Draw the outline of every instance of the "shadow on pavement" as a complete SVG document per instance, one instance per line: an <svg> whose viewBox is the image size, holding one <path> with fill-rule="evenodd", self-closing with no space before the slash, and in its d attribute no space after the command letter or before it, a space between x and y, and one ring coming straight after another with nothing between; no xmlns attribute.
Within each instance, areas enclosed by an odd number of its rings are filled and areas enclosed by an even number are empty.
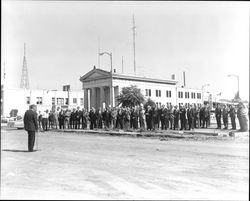
<svg viewBox="0 0 250 201"><path fill-rule="evenodd" d="M7 149L3 149L2 151L16 152L30 152L27 150L21 150Z"/></svg>

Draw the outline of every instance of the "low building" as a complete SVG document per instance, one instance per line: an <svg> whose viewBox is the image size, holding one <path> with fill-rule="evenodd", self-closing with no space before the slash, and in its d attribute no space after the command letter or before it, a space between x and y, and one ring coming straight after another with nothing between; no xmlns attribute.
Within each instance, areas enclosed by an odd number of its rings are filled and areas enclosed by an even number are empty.
<svg viewBox="0 0 250 201"><path fill-rule="evenodd" d="M71 108L75 108L78 106L83 107L84 102L83 91L70 91L56 90L34 89L13 88L9 88L3 85L1 87L1 116L10 116L10 112L13 110L18 110L18 115L22 116L29 107L29 105L34 104L38 105L38 111L51 110L54 105L54 107Z"/></svg>
<svg viewBox="0 0 250 201"><path fill-rule="evenodd" d="M117 107L118 103L115 97L120 93L123 87L127 87L131 85L135 85L140 88L143 95L147 98L149 98L156 102L159 107L163 104L171 103L173 105L185 104L183 105L193 104L202 105L202 90L183 87L178 87L177 84L178 82L174 80L165 80L143 77L112 73L101 69L97 69L94 67L93 69L81 77L79 78L82 83L82 88L84 91L84 107L90 109L90 107L98 108L102 108L108 106L108 105Z"/></svg>

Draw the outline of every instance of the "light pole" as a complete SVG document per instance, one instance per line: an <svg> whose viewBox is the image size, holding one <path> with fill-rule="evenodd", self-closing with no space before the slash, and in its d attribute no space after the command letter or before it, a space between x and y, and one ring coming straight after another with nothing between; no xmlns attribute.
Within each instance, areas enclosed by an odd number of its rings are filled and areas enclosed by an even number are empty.
<svg viewBox="0 0 250 201"><path fill-rule="evenodd" d="M239 76L234 74L231 74L227 76L230 77L236 77L237 79L238 90L237 93L237 98L240 99L239 88Z"/></svg>
<svg viewBox="0 0 250 201"><path fill-rule="evenodd" d="M209 84L204 84L206 85L202 85L202 104L204 104L204 87L209 86L211 85Z"/></svg>
<svg viewBox="0 0 250 201"><path fill-rule="evenodd" d="M101 56L105 54L108 54L106 55L110 56L111 71L111 93L110 91L111 95L110 101L111 103L111 107L113 107L113 83L112 76L113 72L112 61L112 53L110 52L111 53L105 52L99 53L100 57Z"/></svg>

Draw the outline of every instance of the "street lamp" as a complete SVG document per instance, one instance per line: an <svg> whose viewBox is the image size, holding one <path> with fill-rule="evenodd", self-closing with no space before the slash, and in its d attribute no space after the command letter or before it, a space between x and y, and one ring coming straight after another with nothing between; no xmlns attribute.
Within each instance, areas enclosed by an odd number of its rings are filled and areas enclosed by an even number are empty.
<svg viewBox="0 0 250 201"><path fill-rule="evenodd" d="M231 74L227 76L230 77L236 77L237 78L238 90L237 94L237 98L240 99L239 90L239 76L234 74Z"/></svg>
<svg viewBox="0 0 250 201"><path fill-rule="evenodd" d="M112 53L110 52L111 53L105 52L99 53L100 57L101 56L105 54L108 54L106 55L110 56L111 68L111 74L113 70L112 67Z"/></svg>
<svg viewBox="0 0 250 201"><path fill-rule="evenodd" d="M111 94L110 100L111 104L111 107L113 107L113 83L112 76L113 72L112 61L112 53L110 52L111 53L105 52L99 53L100 57L101 56L105 54L108 54L106 55L110 56L111 71L111 90L110 94Z"/></svg>
<svg viewBox="0 0 250 201"><path fill-rule="evenodd" d="M209 84L204 84L206 85L202 85L202 104L204 104L204 87L209 86L211 85Z"/></svg>

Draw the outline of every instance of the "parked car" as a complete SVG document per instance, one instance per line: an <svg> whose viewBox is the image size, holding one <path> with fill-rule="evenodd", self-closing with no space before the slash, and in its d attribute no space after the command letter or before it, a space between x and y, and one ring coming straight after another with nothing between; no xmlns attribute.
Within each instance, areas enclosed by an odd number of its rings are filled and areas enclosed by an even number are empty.
<svg viewBox="0 0 250 201"><path fill-rule="evenodd" d="M8 121L7 126L10 127L20 129L24 129L23 117L22 116L19 116L15 117L12 119Z"/></svg>

